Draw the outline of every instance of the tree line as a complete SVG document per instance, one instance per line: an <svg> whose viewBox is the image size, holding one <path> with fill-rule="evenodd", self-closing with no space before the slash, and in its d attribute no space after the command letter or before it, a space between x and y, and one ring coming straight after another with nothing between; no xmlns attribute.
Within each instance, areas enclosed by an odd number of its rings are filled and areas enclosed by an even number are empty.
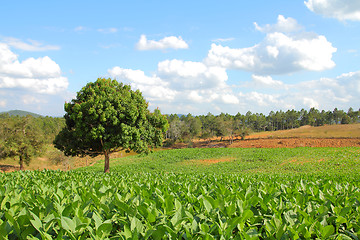
<svg viewBox="0 0 360 240"><path fill-rule="evenodd" d="M172 114L167 116L169 124L169 128L166 134L166 138L169 145L177 141L191 142L193 138L208 139L214 137L230 137L231 142L235 136L243 138L251 132L272 131L296 128L306 125L317 126L339 124L347 124L360 122L360 109L356 111L350 107L347 112L336 108L332 111L319 110L312 107L309 111L303 109L299 111L294 110L282 111L271 111L267 116L262 113L253 113L249 111L245 114L238 113L233 115L222 113L216 116L210 113L206 115L192 116L191 114L185 115Z"/></svg>

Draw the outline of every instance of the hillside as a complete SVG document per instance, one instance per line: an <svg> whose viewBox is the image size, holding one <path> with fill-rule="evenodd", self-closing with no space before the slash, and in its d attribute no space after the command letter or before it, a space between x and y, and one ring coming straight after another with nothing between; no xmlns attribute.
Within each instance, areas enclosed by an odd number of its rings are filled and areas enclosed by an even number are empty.
<svg viewBox="0 0 360 240"><path fill-rule="evenodd" d="M19 117L30 115L34 117L41 117L41 115L34 113L26 111L20 110L9 110L11 111L4 112L0 112L0 114L9 114L11 116L21 116Z"/></svg>
<svg viewBox="0 0 360 240"><path fill-rule="evenodd" d="M303 126L299 128L296 128L288 130L283 130L268 132L254 133L247 137L250 138L307 138L356 138L360 137L360 122L355 124L349 124L327 125L315 127L309 126Z"/></svg>

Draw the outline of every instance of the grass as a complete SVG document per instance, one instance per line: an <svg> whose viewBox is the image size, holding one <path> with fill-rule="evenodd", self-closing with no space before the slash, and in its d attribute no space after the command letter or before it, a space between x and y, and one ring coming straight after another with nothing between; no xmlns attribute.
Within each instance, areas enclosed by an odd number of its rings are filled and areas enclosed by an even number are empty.
<svg viewBox="0 0 360 240"><path fill-rule="evenodd" d="M131 172L161 172L184 173L214 173L237 174L309 174L356 175L360 170L360 148L356 147L338 148L319 148L301 147L303 148L251 149L231 148L187 149L181 149L158 151L148 155L138 155L112 159L110 162L110 170L116 172L130 171ZM81 168L79 170L103 171L103 161L100 161L91 167Z"/></svg>

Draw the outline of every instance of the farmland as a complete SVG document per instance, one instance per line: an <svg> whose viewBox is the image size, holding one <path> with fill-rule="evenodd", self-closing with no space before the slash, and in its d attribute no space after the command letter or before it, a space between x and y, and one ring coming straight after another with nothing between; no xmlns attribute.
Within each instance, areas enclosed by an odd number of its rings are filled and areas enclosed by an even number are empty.
<svg viewBox="0 0 360 240"><path fill-rule="evenodd" d="M111 174L102 174L102 161L93 166L67 172L55 171L33 171L1 173L0 184L0 235L7 239L51 239L55 238L74 239L248 239L358 239L360 232L360 179L358 175L360 171L360 151L359 147L335 148L285 148L263 149L214 148L210 149L178 149L155 152L149 155L135 155L111 160Z"/></svg>

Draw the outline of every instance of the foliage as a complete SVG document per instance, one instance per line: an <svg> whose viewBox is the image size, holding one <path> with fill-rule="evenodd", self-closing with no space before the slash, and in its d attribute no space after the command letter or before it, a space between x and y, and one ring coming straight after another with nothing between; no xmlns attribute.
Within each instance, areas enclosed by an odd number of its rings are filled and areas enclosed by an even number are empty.
<svg viewBox="0 0 360 240"><path fill-rule="evenodd" d="M12 117L2 118L0 121L0 159L6 158L19 157L20 170L24 170L24 163L28 165L32 158L42 153L45 141L41 135L41 132L35 123L34 117L28 116L26 117Z"/></svg>
<svg viewBox="0 0 360 240"><path fill-rule="evenodd" d="M5 239L171 239L358 239L360 235L360 209L359 148L332 149L328 148L301 148L297 149L191 149L160 151L144 156L118 160L123 162L118 170L105 175L95 167L76 171L62 172L56 171L0 173L0 235ZM215 164L211 172L204 168L188 167L188 172L180 168L176 172L163 166L183 163L198 159L221 158L232 156L234 161ZM273 166L282 167L282 163L301 157L318 164L313 167L313 171L305 171L301 174L294 168L275 173ZM260 164L268 167L268 174L257 174L244 171L240 164ZM226 165L234 167L236 162L241 171L234 175ZM157 162L159 168L153 169L148 166L152 162ZM322 165L318 160L325 158L326 162ZM355 171L347 171L353 167ZM331 164L328 168L322 167Z"/></svg>
<svg viewBox="0 0 360 240"><path fill-rule="evenodd" d="M148 109L148 105L139 90L133 92L129 85L124 85L115 80L98 78L96 82L90 82L78 92L76 98L69 103L65 103L65 113L66 126L59 134L54 141L55 147L62 151L67 155L76 156L76 155L83 156L88 155L90 156L105 155L105 164L104 171L109 172L109 156L111 152L122 150L148 153L150 148L156 147L162 145L163 134L167 129L168 124L166 119L157 108L152 114Z"/></svg>

